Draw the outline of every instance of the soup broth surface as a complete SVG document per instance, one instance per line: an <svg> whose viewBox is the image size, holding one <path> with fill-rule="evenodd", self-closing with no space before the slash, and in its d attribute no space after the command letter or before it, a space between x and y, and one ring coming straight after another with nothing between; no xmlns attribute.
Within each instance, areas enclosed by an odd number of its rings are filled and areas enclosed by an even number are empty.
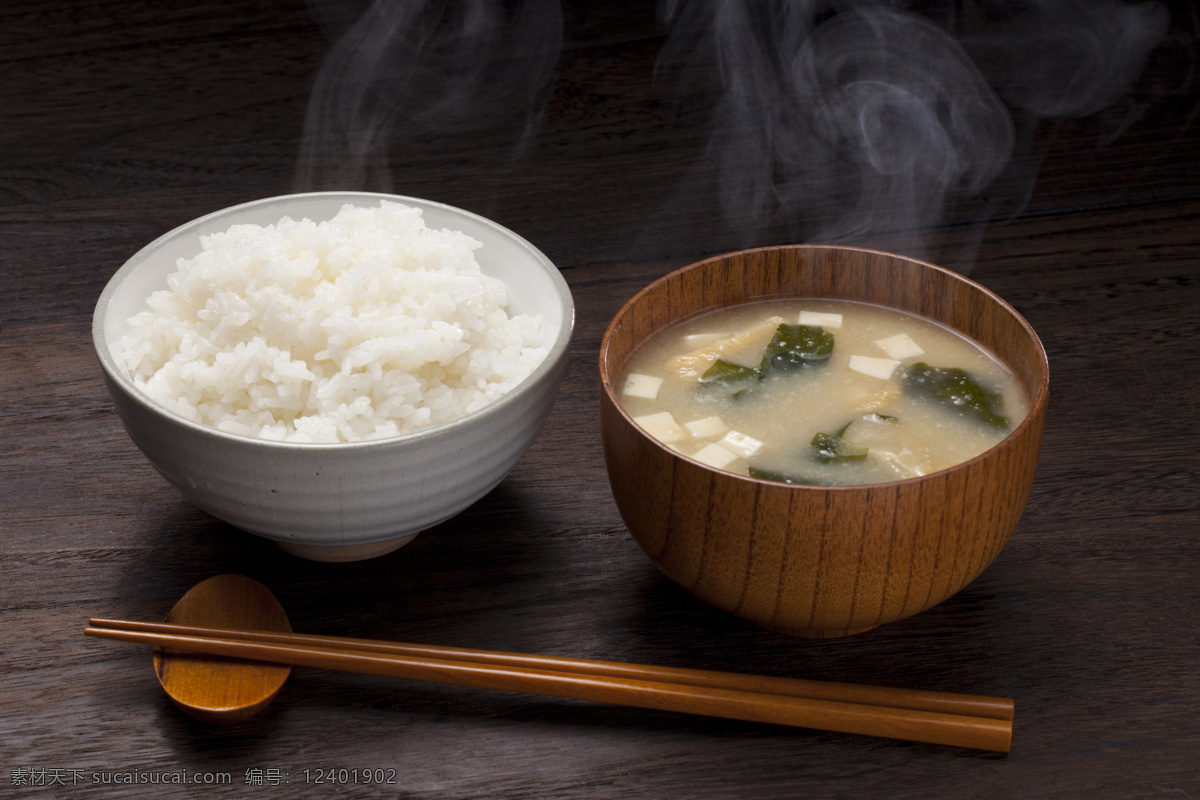
<svg viewBox="0 0 1200 800"><path fill-rule="evenodd" d="M643 343L628 360L616 384L621 405L648 433L679 452L711 466L754 477L803 484L826 485L870 484L929 474L973 458L1003 440L1028 413L1028 401L1009 371L976 343L932 321L892 309L848 301L794 299L748 304L701 315L660 333Z"/></svg>

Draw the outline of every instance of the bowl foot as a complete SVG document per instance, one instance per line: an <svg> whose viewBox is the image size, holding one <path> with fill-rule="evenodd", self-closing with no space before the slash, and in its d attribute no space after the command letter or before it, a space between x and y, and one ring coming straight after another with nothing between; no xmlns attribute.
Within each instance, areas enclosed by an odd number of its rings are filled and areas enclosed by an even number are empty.
<svg viewBox="0 0 1200 800"><path fill-rule="evenodd" d="M818 639L837 638L854 635L875 629L879 626L869 626L860 628L840 630L821 630L790 628L760 624L760 626L770 631L793 637Z"/></svg>
<svg viewBox="0 0 1200 800"><path fill-rule="evenodd" d="M378 557L394 551L411 542L418 534L414 533L394 539L360 545L311 545L276 541L277 546L282 550L298 557L314 561L333 563L360 561Z"/></svg>

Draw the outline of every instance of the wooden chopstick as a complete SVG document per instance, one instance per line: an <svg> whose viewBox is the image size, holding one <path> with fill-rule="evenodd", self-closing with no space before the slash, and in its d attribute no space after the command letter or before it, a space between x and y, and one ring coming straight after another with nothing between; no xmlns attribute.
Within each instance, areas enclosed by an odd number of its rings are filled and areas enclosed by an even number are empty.
<svg viewBox="0 0 1200 800"><path fill-rule="evenodd" d="M254 641L260 633L239 632L244 638L187 635L105 626L122 621L93 619L87 635L187 651L270 662L623 705L899 739L1006 752L1011 744L1011 720L777 694L582 672L574 672L390 652L373 652L352 646L337 637L320 637L322 644L299 644L285 634L260 634L289 638L289 642Z"/></svg>
<svg viewBox="0 0 1200 800"><path fill-rule="evenodd" d="M441 658L465 662L633 679L889 707L1012 721L1014 714L1013 699L994 697L745 674L484 650L309 634L271 632L100 618L92 618L88 624L96 628L229 639L286 645L291 644L430 658Z"/></svg>

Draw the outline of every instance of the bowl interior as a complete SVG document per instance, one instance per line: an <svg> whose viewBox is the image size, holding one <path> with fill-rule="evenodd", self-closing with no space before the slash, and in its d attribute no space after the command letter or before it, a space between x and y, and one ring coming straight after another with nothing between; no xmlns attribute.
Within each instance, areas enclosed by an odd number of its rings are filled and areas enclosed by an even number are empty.
<svg viewBox="0 0 1200 800"><path fill-rule="evenodd" d="M630 300L613 319L602 343L600 367L603 389L616 402L613 382L632 352L655 333L702 313L733 305L786 297L852 300L898 309L938 322L979 343L1013 371L1033 409L1046 400L1048 369L1045 353L1034 331L1014 309L989 290L949 270L898 255L850 247L799 245L751 250L719 256L688 266L656 281Z"/></svg>
<svg viewBox="0 0 1200 800"><path fill-rule="evenodd" d="M435 202L409 197L360 192L327 192L285 196L255 201L215 212L171 231L140 250L121 267L103 291L97 306L95 335L98 353L105 366L117 375L126 376L119 349L120 338L128 331L128 318L145 309L145 299L155 291L167 288L167 277L176 270L177 260L194 257L201 250L200 237L225 230L235 224L273 225L283 217L321 221L333 218L344 205L375 206L385 199L420 208L428 228L459 230L483 243L475 254L483 272L504 281L509 291L509 314L541 315L545 322L542 328L542 344L550 350L549 362L566 346L571 333L573 306L571 295L561 274L548 258L522 237L479 215Z"/></svg>

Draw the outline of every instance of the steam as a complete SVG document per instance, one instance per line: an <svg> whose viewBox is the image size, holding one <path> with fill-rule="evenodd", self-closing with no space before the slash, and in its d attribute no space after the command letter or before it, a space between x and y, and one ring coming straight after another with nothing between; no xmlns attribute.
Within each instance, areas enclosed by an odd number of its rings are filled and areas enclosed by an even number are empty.
<svg viewBox="0 0 1200 800"><path fill-rule="evenodd" d="M1164 7L1155 2L1129 6L1115 0L1039 0L1012 14L998 4L966 4L956 33L956 21L868 2L826 3L810 0L742 4L715 0L665 0L659 10L672 31L658 63L660 75L714 73L720 81L705 164L715 165L716 188L728 227L744 231L745 245L759 244L766 231L783 231L788 239L879 246L926 258L928 232L952 219L972 223L976 241L989 218L1021 209L1037 173L1012 162L1030 136L1027 120L1090 115L1125 96L1141 72L1150 51L1165 35L1169 19ZM1012 197L986 196L1002 174ZM1020 131L1010 110L1022 114Z"/></svg>
<svg viewBox="0 0 1200 800"><path fill-rule="evenodd" d="M842 243L880 247L930 259L930 232L955 224L967 265L988 221L1020 212L1032 192L1039 165L1031 143L1040 124L1104 112L1111 141L1137 116L1128 95L1171 22L1165 6L1156 0L1134 4L1113 0L660 0L659 15L669 33L656 65L656 77L691 80L678 91L694 98L696 86L706 90L707 151L663 212L673 214L716 201L725 229L709 226L715 247L760 245L772 240ZM538 130L563 44L561 0L310 0L314 14L338 35L314 83L295 180L295 190L346 188L392 191L394 177L431 139L484 130L517 161Z"/></svg>
<svg viewBox="0 0 1200 800"><path fill-rule="evenodd" d="M492 0L373 0L334 45L317 75L307 111L304 139L295 180L296 191L338 188L392 190L391 151L405 136L454 133L497 126L518 114L522 119L514 148L519 148L536 125L561 50L561 10L557 0L521 0L515 4ZM354 18L347 6L322 9L332 19Z"/></svg>
<svg viewBox="0 0 1200 800"><path fill-rule="evenodd" d="M1170 21L1167 9L1156 1L1132 6L1117 0L1036 0L1023 11L989 30L977 21L962 39L983 73L1009 103L1042 118L1071 118L1091 115L1123 99L1142 72L1150 51L1165 38Z"/></svg>

